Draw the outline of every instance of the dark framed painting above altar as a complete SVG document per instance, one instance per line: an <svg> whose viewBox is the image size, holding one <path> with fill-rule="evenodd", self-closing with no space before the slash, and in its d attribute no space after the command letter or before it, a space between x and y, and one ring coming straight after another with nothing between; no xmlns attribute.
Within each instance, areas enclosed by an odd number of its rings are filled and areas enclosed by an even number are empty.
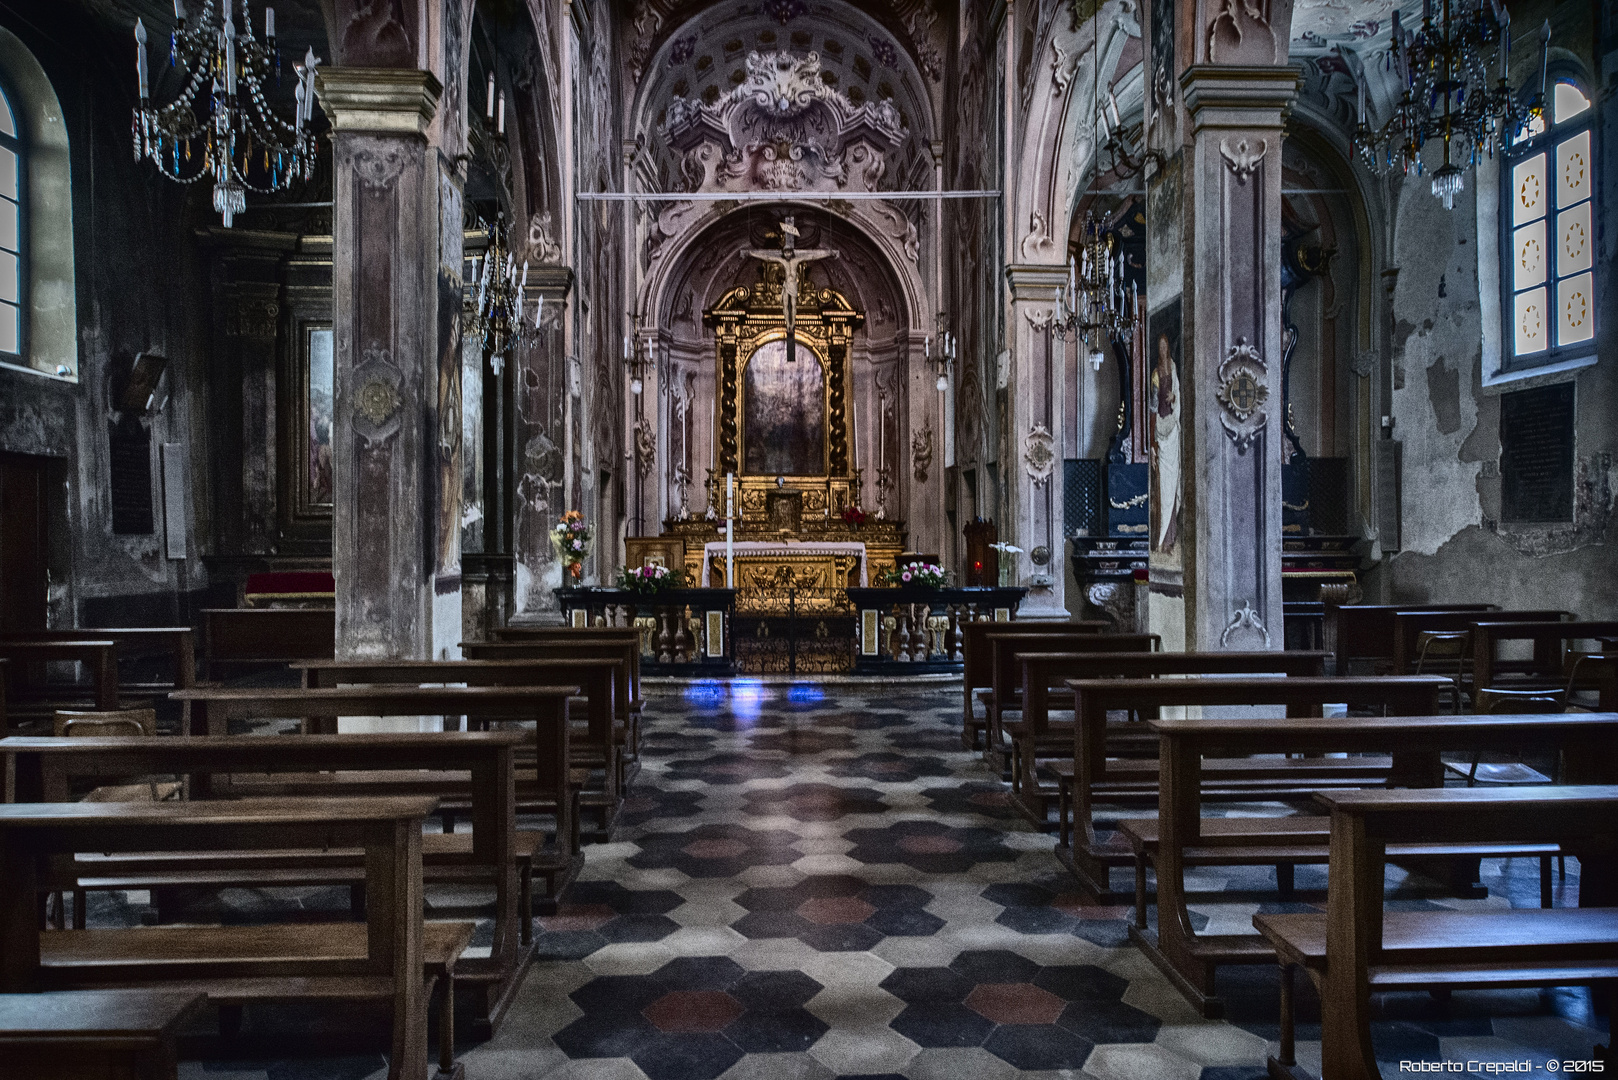
<svg viewBox="0 0 1618 1080"><path fill-rule="evenodd" d="M829 448L827 434L828 393L827 360L807 339L796 337L795 357L789 359L785 332L762 339L742 363L741 408L742 474L803 477L829 475Z"/></svg>

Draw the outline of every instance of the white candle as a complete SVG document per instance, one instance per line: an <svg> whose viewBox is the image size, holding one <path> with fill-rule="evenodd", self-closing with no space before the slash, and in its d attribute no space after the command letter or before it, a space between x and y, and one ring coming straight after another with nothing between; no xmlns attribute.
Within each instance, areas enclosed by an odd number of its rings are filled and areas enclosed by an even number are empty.
<svg viewBox="0 0 1618 1080"><path fill-rule="evenodd" d="M304 121L305 81L300 77L295 88L295 134L301 136Z"/></svg>
<svg viewBox="0 0 1618 1080"><path fill-rule="evenodd" d="M175 18L182 22L186 19L187 15L186 9L182 0L174 0L173 5Z"/></svg>
<svg viewBox="0 0 1618 1080"><path fill-rule="evenodd" d="M494 77L492 72L488 76L487 83L486 119L492 119L494 115L495 100Z"/></svg>
<svg viewBox="0 0 1618 1080"><path fill-rule="evenodd" d="M229 15L229 9L227 5L224 25L221 34L224 39L225 89L227 94L234 95L236 91L236 76L235 45L237 34L235 26Z"/></svg>
<svg viewBox="0 0 1618 1080"><path fill-rule="evenodd" d="M540 329L543 314L544 300L544 295L542 292L538 297L534 322L534 327L536 330Z"/></svg>
<svg viewBox="0 0 1618 1080"><path fill-rule="evenodd" d="M275 13L273 7L266 7L265 12L265 34L267 39L272 39L276 36L275 31Z"/></svg>
<svg viewBox="0 0 1618 1080"><path fill-rule="evenodd" d="M503 92L498 96L497 113L498 111L497 132L504 135L505 119L505 100Z"/></svg>
<svg viewBox="0 0 1618 1080"><path fill-rule="evenodd" d="M139 17L134 31L134 35L137 45L137 71L139 96L142 100L149 98L148 77L148 64L146 52L147 36L143 21Z"/></svg>
<svg viewBox="0 0 1618 1080"><path fill-rule="evenodd" d="M1364 124L1366 115L1366 86L1363 77L1357 81L1357 118L1359 123Z"/></svg>

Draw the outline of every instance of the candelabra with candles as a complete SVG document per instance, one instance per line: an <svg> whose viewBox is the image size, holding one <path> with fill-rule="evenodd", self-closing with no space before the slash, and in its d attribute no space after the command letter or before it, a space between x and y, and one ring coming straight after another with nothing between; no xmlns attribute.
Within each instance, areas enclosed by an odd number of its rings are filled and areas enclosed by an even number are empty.
<svg viewBox="0 0 1618 1080"><path fill-rule="evenodd" d="M274 113L265 97L266 83L279 80L280 63L275 44L274 8L264 8L262 40L255 36L246 0L207 0L193 19L182 0L174 0L175 27L170 36L169 62L187 79L178 97L166 105L155 107L150 98L146 27L138 18L135 31L139 102L133 114L133 146L136 161L149 157L164 177L183 184L213 180L213 206L227 228L245 208L247 191L268 195L312 178L317 143L308 129L315 98L315 71L320 62L311 49L296 70L295 111L291 124ZM189 171L198 149L200 143L200 165Z"/></svg>
<svg viewBox="0 0 1618 1080"><path fill-rule="evenodd" d="M1428 171L1424 156L1428 142L1442 142L1442 163L1431 171L1431 190L1449 210L1464 187L1463 169L1509 145L1526 123L1543 112L1545 63L1550 33L1548 21L1541 30L1541 87L1536 99L1522 103L1509 87L1510 17L1503 0L1425 0L1421 28L1413 32L1404 24L1397 6L1392 13L1392 42L1385 57L1404 89L1388 121L1373 129L1367 117L1367 91L1364 79L1359 80L1356 126L1352 140L1366 166L1379 175L1396 168L1406 175ZM1485 56L1492 48L1499 77L1492 83Z"/></svg>
<svg viewBox="0 0 1618 1080"><path fill-rule="evenodd" d="M496 374L502 370L505 359L519 345L532 345L538 338L544 315L544 295L537 296L530 322L525 295L529 267L526 259L519 267L511 250L503 211L492 225L485 225L489 242L482 256L474 255L463 307L464 333L479 342Z"/></svg>
<svg viewBox="0 0 1618 1080"><path fill-rule="evenodd" d="M1099 370L1104 359L1104 348L1108 342L1117 339L1129 340L1134 331L1138 294L1137 284L1126 281L1125 257L1114 230L1092 210L1086 216L1078 251L1070 255L1068 284L1058 293L1058 309L1052 321L1052 329L1061 338L1075 337L1088 349L1087 359L1093 369Z"/></svg>

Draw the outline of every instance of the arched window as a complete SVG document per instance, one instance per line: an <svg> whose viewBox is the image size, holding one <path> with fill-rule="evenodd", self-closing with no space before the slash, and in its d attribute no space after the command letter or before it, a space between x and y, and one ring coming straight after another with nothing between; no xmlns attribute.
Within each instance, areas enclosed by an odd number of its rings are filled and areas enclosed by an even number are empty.
<svg viewBox="0 0 1618 1080"><path fill-rule="evenodd" d="M24 150L11 97L4 84L0 82L0 354L21 359L25 330L24 297L26 250L25 198L26 166Z"/></svg>
<svg viewBox="0 0 1618 1080"><path fill-rule="evenodd" d="M1590 97L1571 79L1557 79L1550 97L1549 115L1526 128L1504 159L1502 230L1502 285L1506 370L1520 370L1582 359L1595 352L1595 219L1593 197L1596 190L1593 109Z"/></svg>

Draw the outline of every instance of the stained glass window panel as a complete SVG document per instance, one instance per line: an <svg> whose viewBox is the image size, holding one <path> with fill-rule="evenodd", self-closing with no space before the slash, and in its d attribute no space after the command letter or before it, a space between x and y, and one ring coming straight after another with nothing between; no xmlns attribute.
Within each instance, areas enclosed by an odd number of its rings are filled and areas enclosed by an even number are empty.
<svg viewBox="0 0 1618 1080"><path fill-rule="evenodd" d="M1544 350L1548 344L1548 330L1545 310L1547 298L1546 288L1540 287L1516 296L1514 321L1515 331L1515 351L1517 355L1524 355Z"/></svg>
<svg viewBox="0 0 1618 1080"><path fill-rule="evenodd" d="M18 242L19 238L19 209L18 205L7 200L0 200L0 248L15 252L19 250Z"/></svg>
<svg viewBox="0 0 1618 1080"><path fill-rule="evenodd" d="M14 151L4 148L0 148L0 195L15 201L19 200L18 173L18 156Z"/></svg>
<svg viewBox="0 0 1618 1080"><path fill-rule="evenodd" d="M1593 262L1592 204L1587 201L1557 215L1557 227L1559 236L1557 256L1557 275L1563 276L1591 269Z"/></svg>
<svg viewBox="0 0 1618 1080"><path fill-rule="evenodd" d="M1514 166L1512 177L1513 203L1513 223L1521 225L1545 215L1546 209L1546 157L1542 152Z"/></svg>
<svg viewBox="0 0 1618 1080"><path fill-rule="evenodd" d="M1546 223L1543 218L1514 231L1514 290L1519 290L1543 283L1547 275L1547 255L1545 247Z"/></svg>
<svg viewBox="0 0 1618 1080"><path fill-rule="evenodd" d="M1556 148L1557 164L1557 207L1567 207L1590 197L1592 189L1591 176L1591 142L1590 131L1586 130L1560 143Z"/></svg>
<svg viewBox="0 0 1618 1080"><path fill-rule="evenodd" d="M0 303L0 353L20 354L20 310L15 304Z"/></svg>
<svg viewBox="0 0 1618 1080"><path fill-rule="evenodd" d="M1578 116L1590 108L1592 102L1574 85L1567 82L1558 82L1555 86L1553 98L1553 113L1555 122L1559 124Z"/></svg>
<svg viewBox="0 0 1618 1080"><path fill-rule="evenodd" d="M1562 281L1557 287L1558 309L1557 345L1566 346L1591 340L1594 336L1593 276L1589 272Z"/></svg>

